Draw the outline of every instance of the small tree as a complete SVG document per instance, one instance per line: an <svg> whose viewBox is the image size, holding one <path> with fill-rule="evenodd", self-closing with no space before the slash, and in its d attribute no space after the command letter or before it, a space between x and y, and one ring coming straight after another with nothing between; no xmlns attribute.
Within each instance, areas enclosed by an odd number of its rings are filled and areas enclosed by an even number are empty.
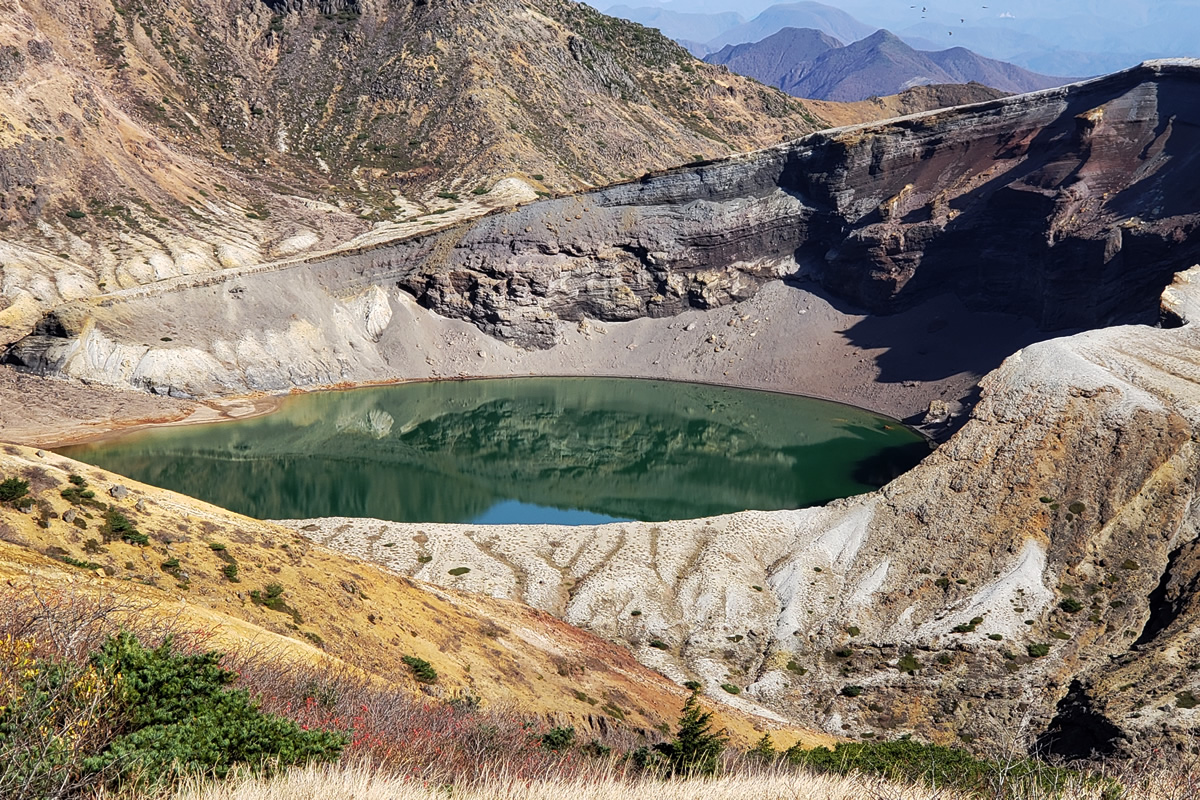
<svg viewBox="0 0 1200 800"><path fill-rule="evenodd" d="M773 761L777 753L769 733L765 733L749 751L749 755L754 758L764 761Z"/></svg>
<svg viewBox="0 0 1200 800"><path fill-rule="evenodd" d="M664 756L672 775L692 776L697 775L710 776L716 773L719 758L727 742L724 731L712 731L712 713L701 710L697 692L693 691L686 702L678 722L679 729L673 742L657 744L654 748Z"/></svg>
<svg viewBox="0 0 1200 800"><path fill-rule="evenodd" d="M28 482L15 477L10 477L0 483L0 502L14 502L19 499L24 497L28 492L29 486Z"/></svg>

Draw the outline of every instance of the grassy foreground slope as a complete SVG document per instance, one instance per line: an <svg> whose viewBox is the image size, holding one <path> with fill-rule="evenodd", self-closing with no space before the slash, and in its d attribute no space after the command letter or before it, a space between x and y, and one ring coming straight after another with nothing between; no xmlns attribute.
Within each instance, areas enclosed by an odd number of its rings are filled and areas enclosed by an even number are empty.
<svg viewBox="0 0 1200 800"><path fill-rule="evenodd" d="M278 662L353 671L414 696L469 696L596 732L617 727L652 732L677 718L688 691L641 665L624 649L520 604L421 584L325 549L288 530L231 513L184 496L146 486L48 452L0 444L0 478L29 482L27 495L0 506L0 577L10 588L30 586L42 592L113 598L123 608L136 608L141 625L149 616L172 622L175 629L205 631L209 646L221 650L269 649ZM753 740L768 721L725 714L721 721L742 744ZM403 657L426 660L438 673L434 684L420 683ZM772 734L785 747L800 737L800 732ZM829 737L804 734L805 742L825 742Z"/></svg>

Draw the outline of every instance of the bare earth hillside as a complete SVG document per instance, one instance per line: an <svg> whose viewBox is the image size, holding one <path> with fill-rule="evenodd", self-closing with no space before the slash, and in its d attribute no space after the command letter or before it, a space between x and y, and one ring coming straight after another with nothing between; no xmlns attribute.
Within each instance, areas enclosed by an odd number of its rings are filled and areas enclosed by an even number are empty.
<svg viewBox="0 0 1200 800"><path fill-rule="evenodd" d="M527 201L540 192L567 190L775 143L823 125L797 100L696 60L657 33L562 0L453 2L425 5L376 0L342 3L212 0L55 3L0 1L0 332L24 327L47 305L167 278L253 264L341 246L369 233L368 240L415 232L422 225L481 214L491 207Z"/></svg>

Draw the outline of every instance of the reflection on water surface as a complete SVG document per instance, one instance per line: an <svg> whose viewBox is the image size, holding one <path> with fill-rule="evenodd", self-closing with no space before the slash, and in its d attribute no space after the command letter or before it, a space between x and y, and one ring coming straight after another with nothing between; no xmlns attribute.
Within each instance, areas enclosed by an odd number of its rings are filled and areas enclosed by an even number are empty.
<svg viewBox="0 0 1200 800"><path fill-rule="evenodd" d="M750 509L798 508L868 491L914 465L928 450L922 439L896 422L854 408L795 396L670 382L589 378L525 378L415 384L288 397L276 413L250 420L144 431L107 441L63 449L65 455L258 518L371 517L397 521L594 523L614 519L658 520L691 518Z"/></svg>

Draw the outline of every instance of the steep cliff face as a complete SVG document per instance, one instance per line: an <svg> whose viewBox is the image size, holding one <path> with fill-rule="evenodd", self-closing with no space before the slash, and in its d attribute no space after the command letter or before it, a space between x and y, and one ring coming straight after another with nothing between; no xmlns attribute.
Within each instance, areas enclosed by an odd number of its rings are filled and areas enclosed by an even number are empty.
<svg viewBox="0 0 1200 800"><path fill-rule="evenodd" d="M1200 257L1195 230L1194 147L1200 72L1191 64L1166 63L1146 66L1089 83L876 125L822 133L744 158L668 175L487 220L471 230L445 259L429 260L402 284L438 312L468 317L495 333L537 346L545 344L545 310L567 320L582 314L611 318L672 313L682 304L705 307L753 289L767 271L809 273L834 293L876 313L888 313L951 290L973 305L1027 315L1049 330L1154 318L1158 294L1173 274ZM577 291L579 272L623 277L624 299ZM541 314L537 319L523 319L534 305Z"/></svg>
<svg viewBox="0 0 1200 800"><path fill-rule="evenodd" d="M538 203L422 236L327 258L200 279L181 278L111 295L98 304L65 304L32 336L13 347L7 359L35 370L204 394L406 376L382 366L403 347L377 318L364 343L346 322L359 314L334 302L382 290L392 312L398 312L397 286L439 315L470 321L486 333L523 348L550 348L584 318L612 321L666 317L687 308L709 309L750 297L768 280L809 278L870 313L890 314L950 293L974 309L1018 313L1050 331L1156 319L1158 295L1174 273L1200 260L1200 237L1195 236L1195 148L1200 68L1191 62L1157 62L1085 84L878 124L821 133L766 150L580 195ZM274 343L268 351L229 339L230 324ZM168 318L178 333L166 347L157 343Z"/></svg>

